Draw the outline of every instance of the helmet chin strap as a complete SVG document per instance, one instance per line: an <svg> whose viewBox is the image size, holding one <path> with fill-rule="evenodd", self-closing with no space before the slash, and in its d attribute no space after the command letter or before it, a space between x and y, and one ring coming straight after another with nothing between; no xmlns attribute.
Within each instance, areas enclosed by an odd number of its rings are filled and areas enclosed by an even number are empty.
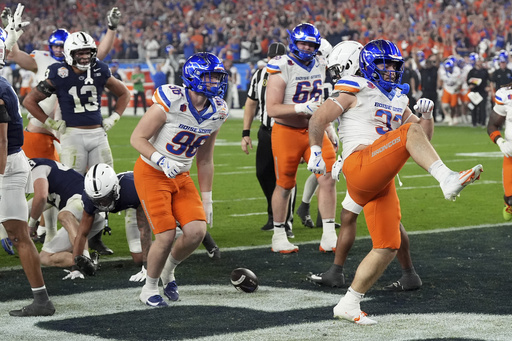
<svg viewBox="0 0 512 341"><path fill-rule="evenodd" d="M91 76L91 68L90 66L87 70L87 76L84 82L84 84L94 84L94 82Z"/></svg>

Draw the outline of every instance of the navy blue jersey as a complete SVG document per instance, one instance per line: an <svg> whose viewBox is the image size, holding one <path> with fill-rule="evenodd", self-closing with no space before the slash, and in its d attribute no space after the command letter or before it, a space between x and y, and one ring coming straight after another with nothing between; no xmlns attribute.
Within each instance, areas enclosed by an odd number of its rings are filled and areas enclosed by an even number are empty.
<svg viewBox="0 0 512 341"><path fill-rule="evenodd" d="M65 206L69 198L76 194L81 194L84 189L84 176L81 174L57 161L41 158L33 158L28 160L32 170L39 166L47 166L51 168L50 172L47 177L49 188L48 202L60 210Z"/></svg>
<svg viewBox="0 0 512 341"><path fill-rule="evenodd" d="M108 212L115 213L125 210L129 208L136 208L140 206L140 201L135 188L134 182L133 171L116 174L119 180L120 190L120 194L119 198L116 202L114 208ZM91 215L95 214L100 212L94 205L83 190L82 199L84 206L84 211Z"/></svg>
<svg viewBox="0 0 512 341"><path fill-rule="evenodd" d="M7 134L8 140L8 155L15 153L20 151L24 141L23 132L23 121L21 113L19 109L19 102L18 97L12 87L6 79L0 76L0 97L5 103L6 108L11 120L8 123L8 130Z"/></svg>
<svg viewBox="0 0 512 341"><path fill-rule="evenodd" d="M101 125L103 121L100 108L101 106L101 96L107 80L112 76L107 64L97 60L90 70L77 75L67 63L56 63L49 66L47 70L47 79L51 81L56 89L56 93L61 110L63 119L68 127ZM91 78L88 78L89 73Z"/></svg>

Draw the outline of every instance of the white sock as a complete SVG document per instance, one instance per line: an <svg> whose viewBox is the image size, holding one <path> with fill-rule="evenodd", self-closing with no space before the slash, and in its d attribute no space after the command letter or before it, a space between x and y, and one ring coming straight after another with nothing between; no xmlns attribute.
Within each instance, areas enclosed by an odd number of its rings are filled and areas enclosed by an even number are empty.
<svg viewBox="0 0 512 341"><path fill-rule="evenodd" d="M451 174L452 172L441 160L437 160L429 167L428 172L440 183L441 183L445 180L447 176Z"/></svg>
<svg viewBox="0 0 512 341"><path fill-rule="evenodd" d="M323 232L326 232L335 231L335 223L334 219L322 219L323 228Z"/></svg>
<svg viewBox="0 0 512 341"><path fill-rule="evenodd" d="M163 286L165 286L170 282L175 280L174 270L175 270L177 266L182 262L177 260L171 255L173 254L169 254L169 256L167 259L163 269L160 277L162 281Z"/></svg>
<svg viewBox="0 0 512 341"><path fill-rule="evenodd" d="M145 288L150 291L158 291L158 278L152 278L148 276L146 276L146 279Z"/></svg>
<svg viewBox="0 0 512 341"><path fill-rule="evenodd" d="M285 222L275 222L274 220L274 235L279 234L286 234L285 226Z"/></svg>
<svg viewBox="0 0 512 341"><path fill-rule="evenodd" d="M315 174L311 174L307 179L304 186L303 194L302 198L302 202L309 204L311 202L312 198L315 193L318 186L318 182Z"/></svg>

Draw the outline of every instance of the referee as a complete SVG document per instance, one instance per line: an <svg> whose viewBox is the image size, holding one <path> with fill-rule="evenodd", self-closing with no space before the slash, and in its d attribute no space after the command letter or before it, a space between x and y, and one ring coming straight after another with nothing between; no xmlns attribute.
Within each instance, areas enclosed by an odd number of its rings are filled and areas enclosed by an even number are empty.
<svg viewBox="0 0 512 341"><path fill-rule="evenodd" d="M249 154L248 146L252 150L252 141L250 135L250 129L255 116L261 120L261 124L258 133L258 144L256 154L256 175L267 200L268 221L261 229L265 231L269 231L273 230L272 197L276 182L272 152L271 139L272 126L274 122L273 118L268 117L265 104L268 74L265 67L257 70L253 75L250 82L247 99L245 103L241 147L246 154ZM290 197L286 225L286 230L288 238L293 238L292 226L296 192L296 188L294 188ZM269 46L267 57L269 59L286 54L286 48L284 44L276 41Z"/></svg>

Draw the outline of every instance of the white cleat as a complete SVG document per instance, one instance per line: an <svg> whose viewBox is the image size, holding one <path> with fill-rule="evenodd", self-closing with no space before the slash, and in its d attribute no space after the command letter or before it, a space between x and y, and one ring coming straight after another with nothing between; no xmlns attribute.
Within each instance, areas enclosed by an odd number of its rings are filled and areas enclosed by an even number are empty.
<svg viewBox="0 0 512 341"><path fill-rule="evenodd" d="M359 325L374 325L378 322L367 317L367 314L364 312L359 310L358 312L354 313L350 313L346 311L343 307L338 304L333 308L334 318L343 319L347 319L345 320L351 321Z"/></svg>
<svg viewBox="0 0 512 341"><path fill-rule="evenodd" d="M445 181L440 185L444 195L445 199L453 201L459 196L461 191L468 185L472 183L480 178L480 174L483 172L483 168L481 164L479 164L468 170L462 171L458 173L454 172L447 177Z"/></svg>
<svg viewBox="0 0 512 341"><path fill-rule="evenodd" d="M286 234L277 234L275 232L272 238L272 251L277 253L277 252L285 254L289 253L298 252L299 249L298 246L294 245L289 242L287 237Z"/></svg>
<svg viewBox="0 0 512 341"><path fill-rule="evenodd" d="M336 251L337 239L337 235L335 230L331 230L333 231L325 231L323 232L319 249L322 252L334 252Z"/></svg>

